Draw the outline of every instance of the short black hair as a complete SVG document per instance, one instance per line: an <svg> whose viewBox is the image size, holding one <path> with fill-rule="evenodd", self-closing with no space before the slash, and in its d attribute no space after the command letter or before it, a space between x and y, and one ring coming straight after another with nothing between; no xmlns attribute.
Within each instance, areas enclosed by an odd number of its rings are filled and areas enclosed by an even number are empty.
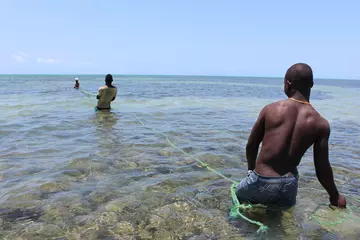
<svg viewBox="0 0 360 240"><path fill-rule="evenodd" d="M298 63L293 65L287 70L285 77L285 80L289 81L294 89L296 89L300 91L300 92L308 90L312 88L313 84L313 72L311 68L308 64L302 63Z"/></svg>
<svg viewBox="0 0 360 240"><path fill-rule="evenodd" d="M105 78L105 81L108 82L112 82L113 80L113 78L111 74L107 74Z"/></svg>

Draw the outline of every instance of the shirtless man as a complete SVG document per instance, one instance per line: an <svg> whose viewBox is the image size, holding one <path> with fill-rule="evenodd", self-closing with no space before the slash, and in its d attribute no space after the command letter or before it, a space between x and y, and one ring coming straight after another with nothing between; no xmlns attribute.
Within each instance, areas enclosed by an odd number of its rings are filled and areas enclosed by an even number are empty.
<svg viewBox="0 0 360 240"><path fill-rule="evenodd" d="M99 88L99 90L96 98L98 99L97 110L110 110L111 108L110 103L115 100L117 93L117 89L116 87L112 85L113 79L112 75L111 74L107 74L105 78L105 81L106 85Z"/></svg>
<svg viewBox="0 0 360 240"><path fill-rule="evenodd" d="M330 128L329 124L312 106L309 101L311 89L313 85L313 76L312 69L307 64L299 63L292 66L287 70L284 81L284 92L289 98L285 100L273 103L266 106L261 111L249 137L246 149L246 154L248 165L248 176L240 182L237 187L236 194L239 200L243 202L258 203L266 205L275 205L289 207L295 205L298 185L298 175L297 168L305 152L313 145L314 159L316 174L319 181L329 194L330 198L330 202L333 206L346 207L346 200L338 191L334 182L332 169L328 157L328 142L330 134ZM257 160L258 149L262 141L262 146Z"/></svg>

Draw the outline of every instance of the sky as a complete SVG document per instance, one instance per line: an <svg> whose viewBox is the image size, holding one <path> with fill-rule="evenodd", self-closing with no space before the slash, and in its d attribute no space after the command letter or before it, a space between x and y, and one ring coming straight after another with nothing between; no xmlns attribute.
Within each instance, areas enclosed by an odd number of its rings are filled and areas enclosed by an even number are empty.
<svg viewBox="0 0 360 240"><path fill-rule="evenodd" d="M315 78L337 78L360 79L360 1L311 0L295 1L265 0L261 1L221 0L127 0L0 0L0 74L124 74L179 75L256 76L282 77L291 65L298 62L308 63L313 69Z"/></svg>

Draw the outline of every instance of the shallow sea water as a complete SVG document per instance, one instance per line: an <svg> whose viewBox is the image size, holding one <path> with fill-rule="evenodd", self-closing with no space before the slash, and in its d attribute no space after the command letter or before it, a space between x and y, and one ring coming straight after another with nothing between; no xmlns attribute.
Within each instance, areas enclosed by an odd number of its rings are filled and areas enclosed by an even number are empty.
<svg viewBox="0 0 360 240"><path fill-rule="evenodd" d="M316 80L311 99L314 106L331 124L330 157L339 191L346 194L350 208L344 212L327 208L328 197L316 179L310 150L304 157L299 169L301 178L297 206L285 212L256 209L248 211L245 215L268 225L268 234L257 234L257 226L240 219L229 219L229 211L232 206L230 191L231 183L201 167L190 157L171 147L162 133L174 144L189 154L200 159L231 179L238 181L246 176L245 146L249 133L258 113L264 105L285 98L282 89L283 79L267 78L153 76L115 76L114 84L119 88L119 94L113 105L112 113L94 112L95 98L73 88L73 76L8 76L2 75L0 79L0 239L250 239L359 239L360 200L360 81L338 80ZM103 82L103 76L79 76L81 88L94 93ZM325 222L319 224L313 217Z"/></svg>

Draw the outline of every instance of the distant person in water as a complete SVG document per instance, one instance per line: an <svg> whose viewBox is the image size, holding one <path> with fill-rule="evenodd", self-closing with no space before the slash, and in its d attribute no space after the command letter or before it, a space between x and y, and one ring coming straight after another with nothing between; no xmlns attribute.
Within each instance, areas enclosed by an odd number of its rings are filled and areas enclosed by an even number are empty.
<svg viewBox="0 0 360 240"><path fill-rule="evenodd" d="M116 87L112 85L113 79L112 75L111 74L107 74L105 78L105 83L106 85L99 88L98 93L96 98L98 99L97 109L100 110L110 110L111 108L110 103L115 100L117 93L117 89Z"/></svg>
<svg viewBox="0 0 360 240"><path fill-rule="evenodd" d="M75 89L79 89L80 85L79 83L79 79L77 78L75 78L75 83L74 87Z"/></svg>
<svg viewBox="0 0 360 240"><path fill-rule="evenodd" d="M332 168L329 162L328 151L328 142L330 134L330 128L329 124L312 106L309 101L311 89L313 86L313 76L312 69L307 64L299 63L292 66L287 70L284 81L284 91L288 99L270 104L264 107L260 113L256 122L250 134L246 148L246 154L248 165L248 176L240 182L236 190L236 194L240 202L258 203L265 205L275 205L287 207L295 206L298 187L298 174L297 167L306 151L313 145L314 159L316 174L319 181L329 194L329 198L331 205L346 208L346 200L338 191L334 182ZM259 146L262 141L262 145L258 159L257 157Z"/></svg>

